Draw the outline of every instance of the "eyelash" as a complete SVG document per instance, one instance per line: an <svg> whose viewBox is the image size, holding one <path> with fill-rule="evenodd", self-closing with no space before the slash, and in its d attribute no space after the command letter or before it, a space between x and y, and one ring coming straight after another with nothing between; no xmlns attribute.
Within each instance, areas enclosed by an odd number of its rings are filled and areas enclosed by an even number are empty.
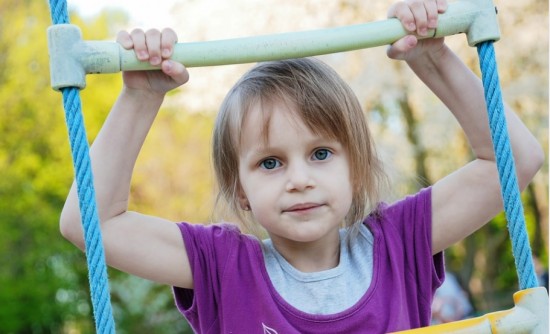
<svg viewBox="0 0 550 334"><path fill-rule="evenodd" d="M260 161L259 166L264 169L269 170L271 170L281 166L282 164L278 159L271 157ZM312 155L315 161L323 161L329 158L333 154L330 149L324 148L319 148L314 151ZM270 168L266 167L266 162L275 162L275 166L274 166ZM322 152L326 154L325 158L320 158L315 155L320 152Z"/></svg>

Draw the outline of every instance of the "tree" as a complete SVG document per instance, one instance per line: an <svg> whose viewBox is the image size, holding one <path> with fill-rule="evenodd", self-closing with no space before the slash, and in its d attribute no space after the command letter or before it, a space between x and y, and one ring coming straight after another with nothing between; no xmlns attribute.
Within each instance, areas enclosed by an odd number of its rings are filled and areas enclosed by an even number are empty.
<svg viewBox="0 0 550 334"><path fill-rule="evenodd" d="M0 301L0 332L11 333L51 333L61 331L67 320L78 322L87 314L88 306L85 295L78 291L71 291L70 286L77 284L85 269L80 262L72 263L78 253L59 237L57 224L59 212L71 173L66 154L68 146L64 137L63 116L59 111L59 97L53 94L49 87L47 51L44 28L49 24L48 11L43 1L1 1L0 10L5 14L0 21L0 126L0 172L3 176L0 182L0 220L2 231L0 235Z"/></svg>
<svg viewBox="0 0 550 334"><path fill-rule="evenodd" d="M52 90L49 83L46 29L51 23L46 2L2 0L0 6L1 13L10 13L0 18L0 110L0 172L3 176L0 180L0 284L0 333L55 333L70 332L91 333L94 328L88 288L86 261L82 252L61 237L58 226L59 214L73 178L73 170L60 94ZM87 77L87 83L95 89L86 89L81 93L88 137L94 138L118 92L121 85L120 75L106 75L101 77ZM111 38L126 18L122 13L106 12L87 22L73 15L71 21L81 28L85 39L98 39ZM140 324L151 323L145 308L141 308L140 321L134 321L131 325L124 322L132 314L127 300L120 297L124 290L117 280L125 281L128 277L111 270L113 301L117 319L122 321L116 328L121 332L138 332L126 328L138 328ZM167 324L184 332L188 327L182 317L173 322L174 314L169 314ZM173 303L163 302L160 308L174 310ZM158 299L152 296L138 301L145 304ZM171 332L157 323L157 327L145 326L141 328L164 328L164 332ZM164 296L170 296L169 289L165 289ZM132 293L139 294L135 288Z"/></svg>

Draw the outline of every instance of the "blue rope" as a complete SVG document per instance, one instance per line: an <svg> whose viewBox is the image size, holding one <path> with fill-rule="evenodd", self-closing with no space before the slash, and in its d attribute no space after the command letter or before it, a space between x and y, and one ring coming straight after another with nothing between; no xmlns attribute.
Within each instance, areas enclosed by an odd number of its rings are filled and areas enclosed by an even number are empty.
<svg viewBox="0 0 550 334"><path fill-rule="evenodd" d="M107 271L95 195L89 149L81 108L81 102L78 88L74 87L62 88L62 92L65 114L76 177L77 189L85 242L86 255L89 273L89 283L96 329L96 333L115 333L115 328L110 299ZM50 8L53 24L60 24L69 22L66 0L50 0Z"/></svg>
<svg viewBox="0 0 550 334"><path fill-rule="evenodd" d="M525 224L524 213L516 173L513 156L508 134L497 68L493 41L481 43L477 46L487 107L489 118L489 123L501 186L501 190L509 233L512 243L512 249L519 281L520 289L534 288L538 285L533 262L530 244Z"/></svg>

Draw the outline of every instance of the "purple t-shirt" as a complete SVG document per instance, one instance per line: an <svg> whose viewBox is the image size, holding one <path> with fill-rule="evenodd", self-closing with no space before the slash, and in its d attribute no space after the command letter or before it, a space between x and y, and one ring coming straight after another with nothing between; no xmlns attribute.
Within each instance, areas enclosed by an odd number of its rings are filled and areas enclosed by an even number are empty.
<svg viewBox="0 0 550 334"><path fill-rule="evenodd" d="M374 236L373 275L371 284L360 300L351 308L335 314L315 315L302 312L285 301L274 288L267 273L259 239L240 233L236 226L229 224L204 225L179 224L193 275L194 289L173 288L177 307L197 333L262 333L277 334L303 333L384 333L426 326L430 324L432 296L444 277L443 253L432 256L431 243L431 188L426 188L415 195L407 197L392 205L383 205L378 216L369 216L364 222Z"/></svg>

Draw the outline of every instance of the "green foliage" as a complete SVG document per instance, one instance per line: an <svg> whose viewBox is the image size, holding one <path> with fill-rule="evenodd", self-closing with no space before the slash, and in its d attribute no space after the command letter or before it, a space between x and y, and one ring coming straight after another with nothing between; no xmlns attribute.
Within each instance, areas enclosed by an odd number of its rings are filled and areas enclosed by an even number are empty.
<svg viewBox="0 0 550 334"><path fill-rule="evenodd" d="M67 161L68 146L64 127L63 114L59 112L60 98L49 88L48 60L45 36L45 29L49 24L48 9L42 1L4 1L0 7L3 13L11 13L0 20L0 122L0 175L0 227L0 301L0 333L52 333L61 331L67 319L79 321L84 317L89 318L89 313L80 305L87 304L87 295L79 293L65 293L70 287L78 284L78 277L85 275L85 265L80 261L72 262L79 252L60 237L57 224L61 206L71 180L71 168Z"/></svg>
<svg viewBox="0 0 550 334"><path fill-rule="evenodd" d="M92 334L94 328L89 297L86 262L83 253L60 236L58 224L59 215L73 177L73 172L61 98L60 94L50 89L46 29L51 23L47 3L43 1L29 1L1 0L0 11L6 14L0 20L0 125L0 232L0 333L59 333L73 331ZM157 327L140 325L151 324L147 308L139 307L141 311L129 310L133 301L117 299L119 285L115 279L113 283L114 306L120 319L133 319L116 325L120 332L137 333L136 328L148 328L150 332L171 332L168 327L185 330L187 325L180 315L176 314L168 287L155 286L146 299L140 299L138 305L143 306L151 300L164 300L156 312L171 314L170 321ZM87 77L87 83L96 87L91 92L85 90L81 93L88 136L94 138L121 86L120 75L106 75L101 78ZM121 13L105 13L88 22L72 18L81 28L86 39L113 38L113 28L125 21Z"/></svg>
<svg viewBox="0 0 550 334"><path fill-rule="evenodd" d="M115 275L111 276L112 300L117 327L117 333L124 334L175 333L185 333L190 332L189 327L179 312L174 305L173 297L169 290L165 287L144 279L122 273L115 273Z"/></svg>

